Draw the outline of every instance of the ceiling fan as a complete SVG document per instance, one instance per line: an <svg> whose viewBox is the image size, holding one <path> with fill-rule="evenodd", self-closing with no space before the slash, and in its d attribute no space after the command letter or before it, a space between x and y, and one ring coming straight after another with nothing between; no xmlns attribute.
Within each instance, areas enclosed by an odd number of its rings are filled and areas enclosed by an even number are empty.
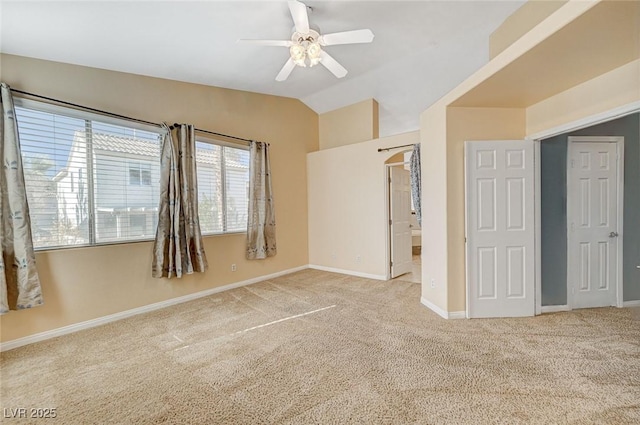
<svg viewBox="0 0 640 425"><path fill-rule="evenodd" d="M276 77L276 81L285 81L296 66L304 67L308 65L312 67L320 63L338 78L344 77L348 71L323 49L323 47L343 44L366 43L372 42L374 35L371 30L367 29L356 30L320 35L318 31L310 28L306 4L293 0L287 2L295 25L295 28L290 40L252 40L242 39L237 41L241 43L268 46L289 47L290 57Z"/></svg>

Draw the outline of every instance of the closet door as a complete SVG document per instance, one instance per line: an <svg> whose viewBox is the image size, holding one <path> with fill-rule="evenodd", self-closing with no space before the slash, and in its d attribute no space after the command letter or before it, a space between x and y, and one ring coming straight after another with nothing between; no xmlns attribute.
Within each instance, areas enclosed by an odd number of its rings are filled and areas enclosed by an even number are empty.
<svg viewBox="0 0 640 425"><path fill-rule="evenodd" d="M535 272L534 191L534 149L532 141L477 141L465 143L466 196L467 317L506 317L533 316L535 312Z"/></svg>

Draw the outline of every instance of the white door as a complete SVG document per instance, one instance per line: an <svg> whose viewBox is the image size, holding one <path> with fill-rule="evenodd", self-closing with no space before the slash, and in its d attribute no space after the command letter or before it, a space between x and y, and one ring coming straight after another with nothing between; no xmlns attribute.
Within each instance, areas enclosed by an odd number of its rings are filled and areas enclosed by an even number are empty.
<svg viewBox="0 0 640 425"><path fill-rule="evenodd" d="M410 221L411 213L411 203L410 199L411 193L410 172L402 167L398 166L389 168L390 195L391 259L391 279L412 271L412 250L411 227Z"/></svg>
<svg viewBox="0 0 640 425"><path fill-rule="evenodd" d="M465 143L466 181L466 243L467 277L467 314L469 318L534 316L535 311L535 278L534 185L534 150L532 141L481 141Z"/></svg>
<svg viewBox="0 0 640 425"><path fill-rule="evenodd" d="M594 141L603 139L569 137L568 188L568 300L571 308L584 308L616 305L616 297L618 250L618 169L616 149L616 143L601 143ZM582 142L591 139L595 142Z"/></svg>

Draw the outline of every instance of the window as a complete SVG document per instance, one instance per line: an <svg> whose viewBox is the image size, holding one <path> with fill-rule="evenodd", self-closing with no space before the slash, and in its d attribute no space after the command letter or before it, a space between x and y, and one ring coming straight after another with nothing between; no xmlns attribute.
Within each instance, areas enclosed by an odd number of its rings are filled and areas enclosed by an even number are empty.
<svg viewBox="0 0 640 425"><path fill-rule="evenodd" d="M150 239L155 236L159 198L160 152L160 132L151 127L133 126L131 122L20 99L16 99L16 115L20 137L27 194L29 204L34 245L36 249L121 242Z"/></svg>
<svg viewBox="0 0 640 425"><path fill-rule="evenodd" d="M203 234L217 234L222 233L245 232L247 227L248 194L249 174L249 150L225 145L218 142L199 139L196 143L196 153L198 192L198 208L201 230Z"/></svg>
<svg viewBox="0 0 640 425"><path fill-rule="evenodd" d="M149 164L136 163L129 165L129 184L137 186L144 185L146 186L151 185L151 172Z"/></svg>

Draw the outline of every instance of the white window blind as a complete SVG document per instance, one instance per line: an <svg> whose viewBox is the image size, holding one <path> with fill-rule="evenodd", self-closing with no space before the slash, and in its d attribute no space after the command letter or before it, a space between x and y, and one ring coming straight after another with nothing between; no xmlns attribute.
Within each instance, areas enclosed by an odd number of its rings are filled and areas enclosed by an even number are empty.
<svg viewBox="0 0 640 425"><path fill-rule="evenodd" d="M17 101L16 111L35 249L132 241L154 238L157 225L157 211L159 199L160 155L160 133L132 127L130 122L108 118L102 120L94 115L34 102Z"/></svg>
<svg viewBox="0 0 640 425"><path fill-rule="evenodd" d="M218 144L213 141L196 141L197 178L198 182L198 206L201 230L205 234L241 232L246 231L247 225L249 171L249 150Z"/></svg>

